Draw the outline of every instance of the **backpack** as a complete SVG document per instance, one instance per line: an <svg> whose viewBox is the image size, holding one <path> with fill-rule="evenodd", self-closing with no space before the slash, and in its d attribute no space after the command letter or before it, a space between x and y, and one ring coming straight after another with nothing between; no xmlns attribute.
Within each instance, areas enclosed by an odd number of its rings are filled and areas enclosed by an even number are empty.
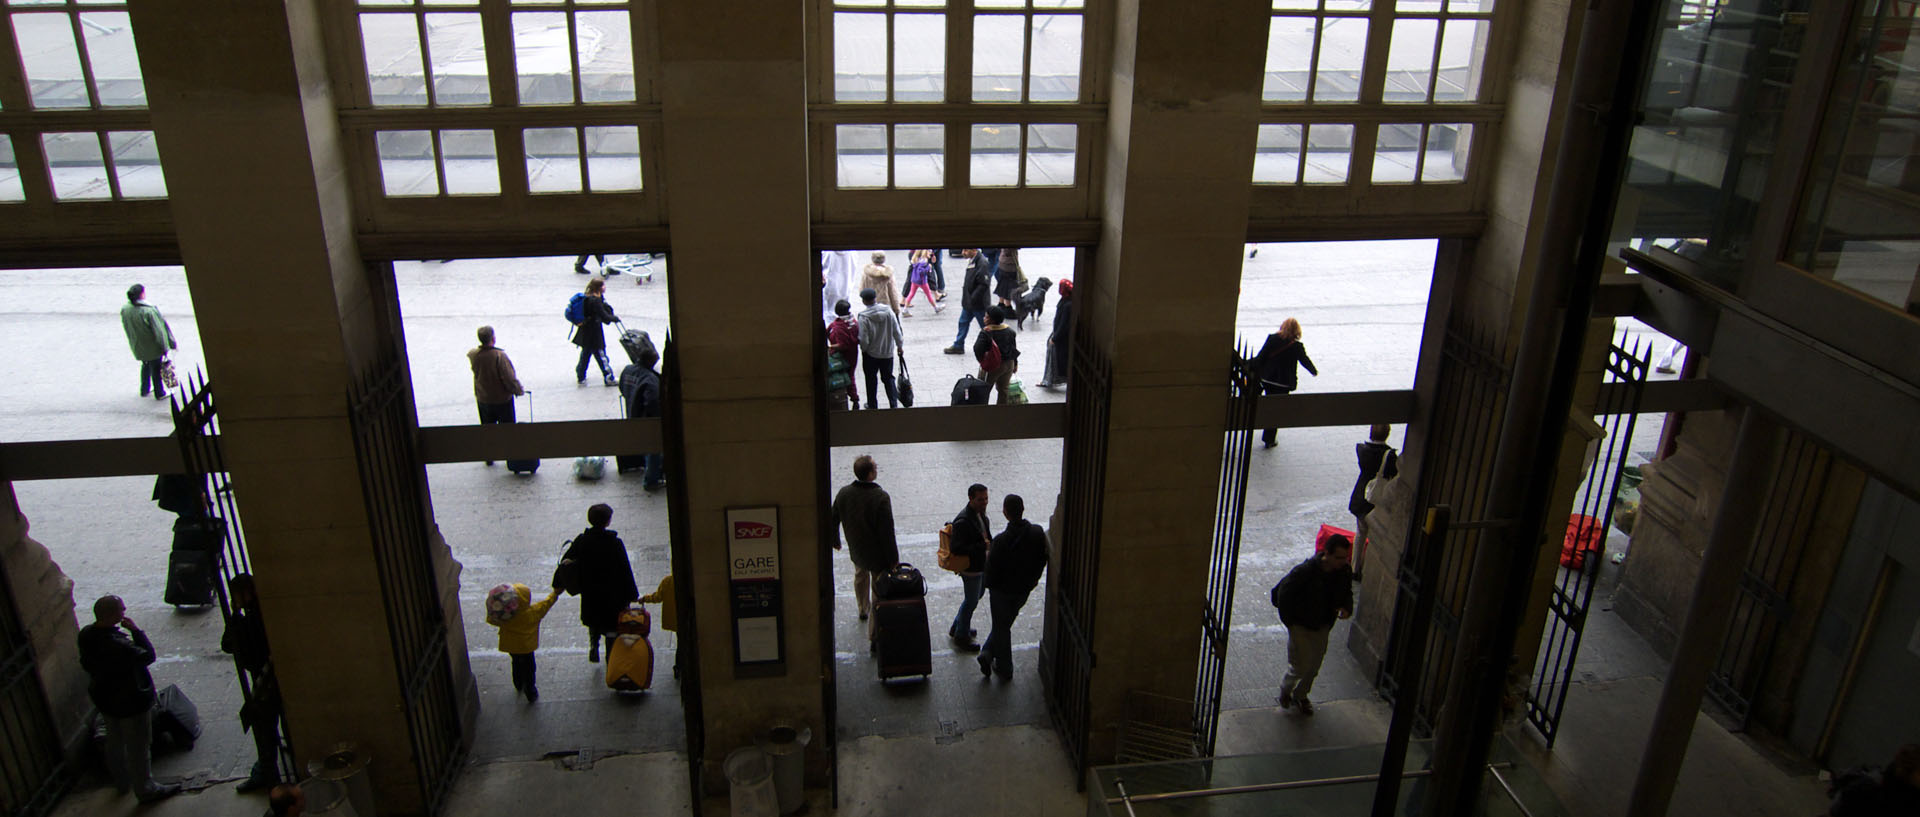
<svg viewBox="0 0 1920 817"><path fill-rule="evenodd" d="M1001 368L1003 361L1002 356L996 341L988 337L989 348L982 356L980 362L983 373L991 374Z"/></svg>
<svg viewBox="0 0 1920 817"><path fill-rule="evenodd" d="M952 523L948 523L938 531L938 539L937 564L942 569L957 573L969 570L971 566L971 560L969 556L952 553L951 540L953 529Z"/></svg>
<svg viewBox="0 0 1920 817"><path fill-rule="evenodd" d="M584 293L574 293L570 299L563 314L570 323L578 325L585 321L585 303L586 297Z"/></svg>

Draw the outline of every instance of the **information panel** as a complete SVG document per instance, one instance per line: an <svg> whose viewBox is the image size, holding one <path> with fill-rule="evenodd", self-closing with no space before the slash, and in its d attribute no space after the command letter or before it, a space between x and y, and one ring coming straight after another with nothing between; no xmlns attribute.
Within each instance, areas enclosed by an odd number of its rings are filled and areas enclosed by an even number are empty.
<svg viewBox="0 0 1920 817"><path fill-rule="evenodd" d="M732 626L736 668L749 667L763 668L784 661L783 612L780 578L778 508L773 506L747 508L734 508L726 510Z"/></svg>

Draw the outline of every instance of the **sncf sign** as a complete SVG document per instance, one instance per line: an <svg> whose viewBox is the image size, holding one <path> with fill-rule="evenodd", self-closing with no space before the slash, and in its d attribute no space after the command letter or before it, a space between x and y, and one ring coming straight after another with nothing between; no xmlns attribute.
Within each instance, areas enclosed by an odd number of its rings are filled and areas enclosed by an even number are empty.
<svg viewBox="0 0 1920 817"><path fill-rule="evenodd" d="M729 535L729 566L730 578L735 581L756 581L777 580L779 576L779 556L778 511L776 507L736 508L726 510Z"/></svg>
<svg viewBox="0 0 1920 817"><path fill-rule="evenodd" d="M734 526L734 540L768 539L772 538L775 530L772 525L754 521L735 521Z"/></svg>

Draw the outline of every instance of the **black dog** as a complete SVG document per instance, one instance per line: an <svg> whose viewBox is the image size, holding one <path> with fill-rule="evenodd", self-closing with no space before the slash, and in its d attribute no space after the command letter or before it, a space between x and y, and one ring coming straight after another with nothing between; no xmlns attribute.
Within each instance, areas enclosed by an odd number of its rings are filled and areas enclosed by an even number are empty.
<svg viewBox="0 0 1920 817"><path fill-rule="evenodd" d="M1032 316L1038 324L1038 317L1044 313L1047 294L1052 285L1051 280L1045 277L1039 277L1032 288L1016 296L1015 303L1015 315L1017 327L1024 331L1024 321Z"/></svg>

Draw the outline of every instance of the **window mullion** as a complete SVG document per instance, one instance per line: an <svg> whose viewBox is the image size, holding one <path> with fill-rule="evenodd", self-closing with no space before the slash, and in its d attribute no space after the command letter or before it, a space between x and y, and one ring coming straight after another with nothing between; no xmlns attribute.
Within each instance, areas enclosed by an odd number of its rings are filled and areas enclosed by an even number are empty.
<svg viewBox="0 0 1920 817"><path fill-rule="evenodd" d="M426 13L415 12L411 14L416 24L416 35L421 57L425 95L428 101L428 108L438 108L439 104L433 66L429 32L425 19Z"/></svg>
<svg viewBox="0 0 1920 817"><path fill-rule="evenodd" d="M1307 104L1315 103L1319 76L1320 55L1325 38L1327 19L1324 15L1315 19L1313 26L1313 43L1309 53L1307 80L1303 102Z"/></svg>
<svg viewBox="0 0 1920 817"><path fill-rule="evenodd" d="M578 47L579 39L577 28L577 15L569 5L568 9L562 12L565 18L568 38L567 43L571 68L572 101L575 105L584 103L582 68Z"/></svg>
<svg viewBox="0 0 1920 817"><path fill-rule="evenodd" d="M885 78L885 100L889 105L898 102L895 87L895 20L897 12L890 8L884 13L885 25L885 64L884 68Z"/></svg>
<svg viewBox="0 0 1920 817"><path fill-rule="evenodd" d="M518 76L512 27L511 8L508 0L480 0L483 42L485 47L491 108L510 109L518 106ZM524 132L518 125L493 126L502 197L524 198L530 195L526 163ZM518 168L518 172L506 172L509 166Z"/></svg>
<svg viewBox="0 0 1920 817"><path fill-rule="evenodd" d="M76 45L76 51L82 74L82 81L90 109L98 111L101 107L89 51L77 11L63 12L68 19Z"/></svg>
<svg viewBox="0 0 1920 817"><path fill-rule="evenodd" d="M13 25L13 15L0 10L0 107L8 111L22 111L32 109L29 89L25 76L22 59Z"/></svg>
<svg viewBox="0 0 1920 817"><path fill-rule="evenodd" d="M447 170L445 162L445 155L441 139L441 131L437 129L428 129L430 147L433 152L433 159L436 177L437 195L444 196L448 195L447 181Z"/></svg>
<svg viewBox="0 0 1920 817"><path fill-rule="evenodd" d="M1420 125L1419 137L1416 142L1416 150L1413 171L1412 184L1418 185L1422 183L1424 172L1424 164L1427 152L1427 144L1433 127L1431 123Z"/></svg>
<svg viewBox="0 0 1920 817"><path fill-rule="evenodd" d="M1441 81L1441 64L1443 49L1449 29L1450 18L1443 14L1437 21L1429 70L1429 82L1424 101L1429 105L1434 104Z"/></svg>
<svg viewBox="0 0 1920 817"><path fill-rule="evenodd" d="M1012 125L1017 131L1019 137L1018 141L1016 177L1015 187L1024 189L1027 185L1026 172L1028 161L1028 128L1024 122L1017 122Z"/></svg>
<svg viewBox="0 0 1920 817"><path fill-rule="evenodd" d="M117 176L117 168L111 148L111 141L105 131L95 131L93 135L100 150L102 158L102 165L112 200L118 201L123 199Z"/></svg>
<svg viewBox="0 0 1920 817"><path fill-rule="evenodd" d="M1367 16L1368 24L1367 38L1364 47L1361 80L1357 101L1361 104L1378 104L1382 102L1389 55L1396 17L1390 9L1384 8L1390 3L1381 3Z"/></svg>
<svg viewBox="0 0 1920 817"><path fill-rule="evenodd" d="M973 23L972 0L955 0L947 6L946 64L947 80L945 84L944 99L949 103L967 103L972 101L973 87Z"/></svg>
<svg viewBox="0 0 1920 817"><path fill-rule="evenodd" d="M896 151L895 146L895 125L890 123L884 126L886 135L885 148L887 174L885 188L891 190L896 188L894 167Z"/></svg>
<svg viewBox="0 0 1920 817"><path fill-rule="evenodd" d="M1020 90L1019 102L1028 104L1032 101L1030 89L1032 73L1032 46L1034 31L1034 16L1030 7L1023 15L1023 41L1021 63Z"/></svg>
<svg viewBox="0 0 1920 817"><path fill-rule="evenodd" d="M581 188L582 192L590 193L594 191L592 186L588 163L586 127L582 126L572 128L576 143L576 149L579 160L579 168L581 179Z"/></svg>
<svg viewBox="0 0 1920 817"><path fill-rule="evenodd" d="M1311 124L1300 124L1300 138L1297 144L1297 150L1296 173L1292 184L1299 185L1304 183L1304 169L1309 159L1309 155Z"/></svg>

